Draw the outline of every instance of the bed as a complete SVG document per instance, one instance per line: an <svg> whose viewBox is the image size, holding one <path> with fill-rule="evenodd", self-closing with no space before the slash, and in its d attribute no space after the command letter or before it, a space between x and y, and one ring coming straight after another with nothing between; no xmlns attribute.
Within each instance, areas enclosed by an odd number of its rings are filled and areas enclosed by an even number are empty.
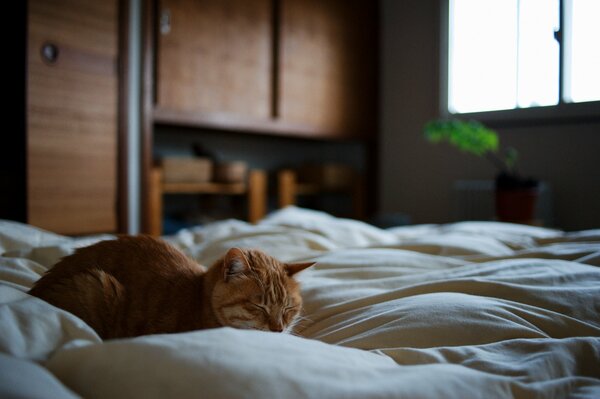
<svg viewBox="0 0 600 399"><path fill-rule="evenodd" d="M600 230L566 232L538 227L492 222L466 222L442 225L414 225L383 230L369 225L291 206L270 215L255 225L232 219L185 230L164 238L203 264L210 264L232 246L260 248L285 261L317 261L316 265L300 274L304 300L304 318L294 335L224 328L185 333L103 341L82 320L25 293L44 271L74 249L111 236L68 238L16 222L0 221L0 397L64 398L165 398L170 397L241 398L600 398Z"/></svg>

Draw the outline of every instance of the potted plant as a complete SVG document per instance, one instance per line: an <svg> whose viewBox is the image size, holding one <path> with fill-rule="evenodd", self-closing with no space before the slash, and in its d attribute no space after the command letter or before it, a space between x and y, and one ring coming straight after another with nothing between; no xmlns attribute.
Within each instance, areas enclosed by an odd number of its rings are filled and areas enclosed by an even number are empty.
<svg viewBox="0 0 600 399"><path fill-rule="evenodd" d="M500 149L498 133L475 120L466 121L454 119L450 120L443 120L439 119L430 121L424 126L424 134L427 140L433 143L447 142L461 150L486 159L492 163L498 170L495 180L495 194L496 216L498 220L519 223L532 223L534 219L535 207L537 200L539 182L535 179L522 177L516 169L517 151L511 147Z"/></svg>

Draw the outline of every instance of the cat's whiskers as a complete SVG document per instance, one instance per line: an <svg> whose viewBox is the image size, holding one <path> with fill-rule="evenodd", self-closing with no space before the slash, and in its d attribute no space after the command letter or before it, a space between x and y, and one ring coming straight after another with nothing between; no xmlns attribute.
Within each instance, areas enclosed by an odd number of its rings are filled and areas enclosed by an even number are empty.
<svg viewBox="0 0 600 399"><path fill-rule="evenodd" d="M299 326L304 327L304 324L308 322L312 322L313 321L309 318L305 316L298 315L292 320L283 332L285 333L289 333L293 335L300 336L293 331Z"/></svg>

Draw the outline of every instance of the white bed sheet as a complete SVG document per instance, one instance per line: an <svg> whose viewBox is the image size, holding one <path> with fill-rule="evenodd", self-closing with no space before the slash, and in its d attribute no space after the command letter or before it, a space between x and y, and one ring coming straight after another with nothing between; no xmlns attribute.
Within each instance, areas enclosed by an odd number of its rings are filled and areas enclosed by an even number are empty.
<svg viewBox="0 0 600 399"><path fill-rule="evenodd" d="M70 239L20 224L0 222L0 334L0 397L113 397L326 398L471 398L519 398L600 397L600 230L569 233L544 228L489 222L467 222L448 225L409 226L386 230L316 212L291 207L275 213L256 226L236 220L185 230L166 239L206 265L212 262L231 246L258 247L286 261L316 260L316 265L300 274L305 305L305 318L297 332L298 336L224 328L179 334L149 336L103 342L83 321L24 292L64 254L107 236Z"/></svg>

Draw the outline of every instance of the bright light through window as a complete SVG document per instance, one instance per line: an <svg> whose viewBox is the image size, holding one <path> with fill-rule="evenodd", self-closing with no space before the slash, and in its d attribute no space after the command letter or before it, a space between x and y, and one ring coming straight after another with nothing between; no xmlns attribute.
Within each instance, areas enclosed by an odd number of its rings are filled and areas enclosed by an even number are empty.
<svg viewBox="0 0 600 399"><path fill-rule="evenodd" d="M554 32L559 29L559 0L519 0L518 5L519 24L517 54L518 69L517 82L517 105L522 108L536 106L556 105L559 101L559 43L554 37Z"/></svg>
<svg viewBox="0 0 600 399"><path fill-rule="evenodd" d="M565 96L567 101L575 102L596 101L600 100L600 0L572 0L568 3L571 7L570 24L571 28L569 31L572 45L567 52L565 61L567 85Z"/></svg>
<svg viewBox="0 0 600 399"><path fill-rule="evenodd" d="M560 0L449 0L448 87L448 108L450 112L463 113L557 105L560 99L560 46L554 34L560 29ZM600 100L600 8L600 0L564 0L566 5L565 25L569 27L563 39L565 48L564 101L575 102Z"/></svg>
<svg viewBox="0 0 600 399"><path fill-rule="evenodd" d="M516 10L517 0L452 0L450 4L449 87L449 109L453 112L470 112L514 108L516 104L517 65L515 61L517 56L517 15Z"/></svg>

